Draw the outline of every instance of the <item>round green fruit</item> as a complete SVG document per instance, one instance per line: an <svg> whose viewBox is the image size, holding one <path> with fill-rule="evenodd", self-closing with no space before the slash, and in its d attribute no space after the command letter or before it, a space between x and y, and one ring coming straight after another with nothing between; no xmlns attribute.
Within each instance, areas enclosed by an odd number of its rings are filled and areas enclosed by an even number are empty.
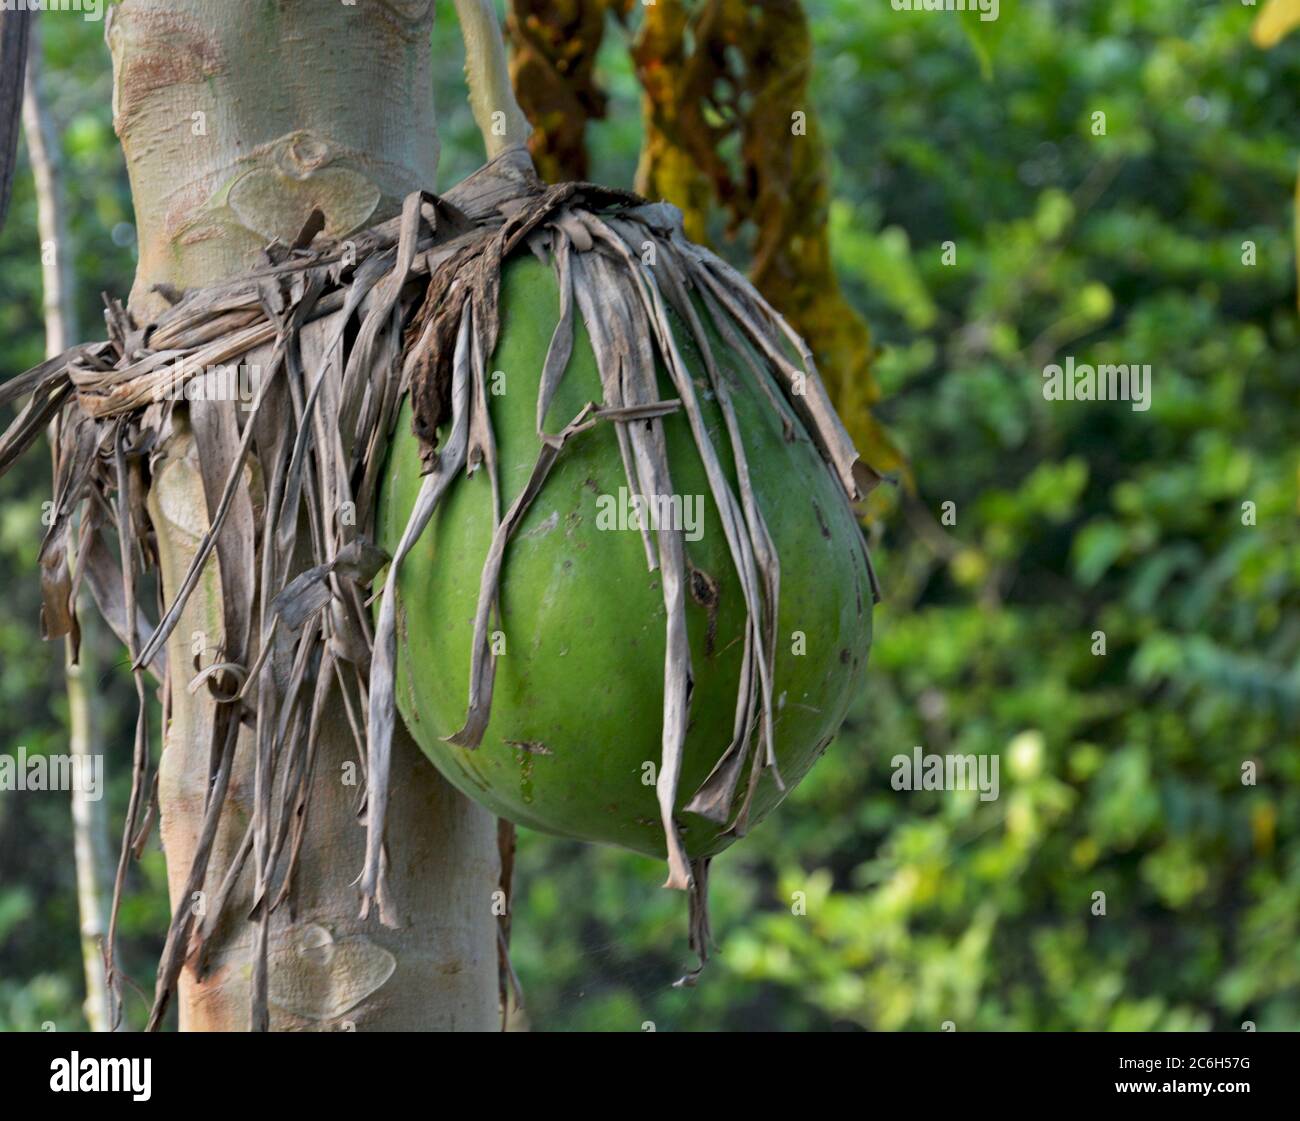
<svg viewBox="0 0 1300 1121"><path fill-rule="evenodd" d="M617 527L624 468L613 423L603 422L569 440L505 550L500 586L495 684L486 735L473 751L445 742L465 721L481 570L493 535L492 485L486 468L455 480L402 566L397 584L397 704L408 729L427 756L458 789L502 817L549 833L614 844L661 857L666 845L653 783L660 761L665 669L665 610L659 571L649 571L640 529ZM870 642L872 596L864 543L840 484L798 422L793 442L751 367L706 326L714 357L730 385L755 495L781 563L773 703L775 754L787 791L804 776L834 735L863 680ZM731 842L726 826L683 809L732 741L747 615L742 590L687 419L681 411L662 418L673 487L682 496L689 595L686 609L693 685L676 808L686 852L693 858L713 855ZM515 256L502 269L499 343L488 363L490 412L497 449L502 512L525 486L537 461L536 407L538 383L559 311L559 290L553 271L530 256ZM378 543L393 553L419 491L421 462L408 401L398 421L379 496ZM557 432L588 402L602 402L600 374L580 315L576 317L573 354L550 408L545 430ZM673 316L674 336L693 380L708 432L733 490L737 483L725 420L710 390L706 367L684 324ZM769 771L762 773L747 817L751 827L784 797ZM748 758L732 804L738 809L751 777ZM677 397L666 371L659 370L661 399Z"/></svg>

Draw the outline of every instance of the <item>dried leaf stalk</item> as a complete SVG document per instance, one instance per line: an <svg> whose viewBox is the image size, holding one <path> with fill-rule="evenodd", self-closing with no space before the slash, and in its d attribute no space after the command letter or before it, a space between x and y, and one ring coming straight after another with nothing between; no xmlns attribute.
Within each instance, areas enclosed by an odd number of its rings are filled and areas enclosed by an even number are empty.
<svg viewBox="0 0 1300 1121"><path fill-rule="evenodd" d="M661 417L682 410L690 424L742 587L748 618L733 740L689 807L741 834L759 773L774 769L771 680L780 571L755 495L726 386L711 355L705 324L776 374L786 437L810 436L851 500L871 485L803 344L746 280L710 253L685 241L676 209L589 184L542 185L518 145L440 198L417 191L399 216L343 244L320 242L311 223L295 247L272 246L262 269L219 285L187 293L152 323L137 326L118 304L109 303L107 340L76 347L0 387L0 405L31 397L0 440L1 471L60 416L55 518L40 549L46 634L56 638L75 627L76 588L86 579L106 620L130 650L140 708L134 780L117 886L119 899L127 854L142 843L150 801L146 674L170 688L208 689L218 703L211 733L210 792L189 883L212 901L200 924L186 906L172 916L150 1021L156 1029L186 961L200 969L236 879L251 861L257 942L252 1023L266 1027L268 915L291 898L303 816L310 808L315 745L326 700L341 689L367 782L359 815L368 831L359 905L391 925L401 918L386 885L385 819L394 720L396 588L404 557L459 474L489 471L499 516L479 588L468 711L452 742L472 751L482 739L491 708L495 661L486 635L510 537L568 443L600 423L616 425L630 493L672 493ZM538 388L538 460L527 484L502 512L484 375L498 338L501 263L526 248L551 263L560 281L561 307ZM647 530L647 564L660 570L667 623L662 749L657 792L667 842L668 886L691 891L691 942L703 960L708 951L707 861L689 861L673 818L692 687L684 612L688 574L680 529ZM209 518L188 574L155 625L147 622L137 593L158 556L143 497L154 461L173 430L187 424L198 446ZM418 500L393 558L373 544L377 482L402 399L410 394L425 472ZM165 676L161 651L207 566L216 563L224 604L221 646L183 682ZM253 819L232 868L207 867L240 726L254 729ZM573 350L575 314L584 317L604 391L557 433L541 424ZM670 314L688 326L726 419L738 485L733 491L701 418L696 388L678 349ZM237 363L248 372L247 394L231 400L217 368ZM667 368L677 396L660 400L655 363ZM730 813L747 760L751 777L737 813ZM367 596L386 562L374 621ZM79 525L75 572L67 564L71 527Z"/></svg>

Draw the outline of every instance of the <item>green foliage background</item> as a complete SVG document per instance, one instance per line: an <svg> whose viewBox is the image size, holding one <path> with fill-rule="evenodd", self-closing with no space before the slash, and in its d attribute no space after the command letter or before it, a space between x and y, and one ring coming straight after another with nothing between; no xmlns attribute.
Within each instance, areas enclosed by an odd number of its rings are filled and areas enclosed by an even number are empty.
<svg viewBox="0 0 1300 1121"><path fill-rule="evenodd" d="M879 609L870 683L835 746L771 821L714 864L714 925L721 951L694 992L668 986L687 962L683 899L659 889L663 867L636 856L523 834L514 948L534 1029L731 1029L1044 1030L1300 1029L1300 561L1297 322L1291 225L1299 130L1300 40L1261 54L1248 41L1254 8L1212 0L1004 1L996 27L976 28L973 15L894 12L887 0L810 0L818 63L815 105L834 155L834 242L844 285L874 326L887 422L915 465L916 495L894 492L872 528L887 601ZM78 1027L81 986L68 810L60 795L0 794L0 1028ZM70 14L44 18L53 109L64 131L83 322L98 327L98 292L126 293L133 267L132 208L111 124L109 69L98 26ZM0 749L59 750L66 740L59 648L37 640L39 516L49 469L38 454L0 485ZM0 376L9 377L41 358L40 286L31 179L23 173L0 250ZM1081 362L1151 363L1154 405L1144 413L1120 403L1046 403L1041 368L1070 354ZM630 185L640 136L636 85L618 32L602 60L612 108L591 138L597 179ZM890 758L919 744L929 751L998 754L1002 796L893 791ZM465 106L452 5L441 1L436 41L444 187L478 164L480 144ZM146 990L167 914L160 852L134 870L124 917L126 962ZM117 651L102 647L100 712L117 828L127 789L131 701ZM941 503L956 503L956 526L939 525ZM1257 784L1242 784L1243 762L1257 764Z"/></svg>

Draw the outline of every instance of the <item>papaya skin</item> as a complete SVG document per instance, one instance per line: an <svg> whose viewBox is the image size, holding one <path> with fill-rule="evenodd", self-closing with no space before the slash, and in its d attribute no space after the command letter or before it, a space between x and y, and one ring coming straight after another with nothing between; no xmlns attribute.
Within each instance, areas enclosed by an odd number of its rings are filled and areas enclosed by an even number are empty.
<svg viewBox="0 0 1300 1121"><path fill-rule="evenodd" d="M661 858L666 848L653 783L660 761L664 685L665 617L659 571L649 571L640 531L597 528L598 500L627 486L614 428L606 421L570 440L506 549L501 581L498 653L490 722L480 747L471 751L445 742L465 721L479 577L493 533L491 484L486 467L455 481L404 563L398 579L396 704L415 741L451 783L501 817L551 834L613 844ZM796 441L784 440L782 422L745 362L729 351L704 317L715 359L730 386L758 503L781 561L773 709L777 762L788 793L831 741L863 680L871 636L871 589L862 537L840 485L796 420ZM721 825L683 809L731 742L747 621L742 591L686 418L680 411L663 419L675 493L696 498L702 534L684 543L689 566L687 612L693 687L676 812L686 850L693 859L714 855L733 841ZM499 345L488 363L489 405L497 448L502 514L525 485L538 455L535 421L538 380L560 307L553 271L529 255L510 258L502 271ZM409 400L399 416L380 492L376 540L392 553L420 488L420 462ZM573 353L546 420L546 431L558 433L588 402L602 402L598 370L581 316L576 316ZM737 488L731 445L701 357L680 320L673 319L678 345L692 377L710 436L733 490ZM765 771L749 813L752 827L785 796ZM738 810L750 777L748 757L732 805ZM666 371L659 370L660 398L677 397ZM803 653L795 654L796 632L803 634Z"/></svg>

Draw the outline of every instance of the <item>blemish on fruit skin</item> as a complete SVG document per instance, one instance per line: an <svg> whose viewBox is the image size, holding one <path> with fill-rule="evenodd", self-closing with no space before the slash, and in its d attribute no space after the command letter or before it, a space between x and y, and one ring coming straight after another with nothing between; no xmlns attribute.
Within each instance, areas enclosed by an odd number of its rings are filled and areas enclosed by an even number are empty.
<svg viewBox="0 0 1300 1121"><path fill-rule="evenodd" d="M414 687L414 683L408 673L405 681L409 711L407 718L414 724L419 724L420 720ZM405 608L399 603L396 617L398 640L401 647L409 651L409 641Z"/></svg>
<svg viewBox="0 0 1300 1121"><path fill-rule="evenodd" d="M687 563L689 567L689 589L692 600L707 611L707 624L705 640L705 656L711 656L715 653L718 611L720 596L718 582L705 571Z"/></svg>
<svg viewBox="0 0 1300 1121"><path fill-rule="evenodd" d="M832 533L825 519L822 511L818 503L814 500L812 504L813 509L820 528L821 535L829 541L832 537Z"/></svg>
<svg viewBox="0 0 1300 1121"><path fill-rule="evenodd" d="M846 648L842 648L839 653L840 663L846 665L850 663L851 655L850 651Z"/></svg>
<svg viewBox="0 0 1300 1121"><path fill-rule="evenodd" d="M490 793L490 788L487 782L475 771L471 768L462 764L460 767L461 772L468 781L485 793Z"/></svg>
<svg viewBox="0 0 1300 1121"><path fill-rule="evenodd" d="M544 537L554 530L559 523L558 511L552 511L550 515L539 524L531 529L519 535L524 538L533 539Z"/></svg>
<svg viewBox="0 0 1300 1121"><path fill-rule="evenodd" d="M484 776L479 773L480 758L478 753L461 750L454 757L454 764L463 776L472 784L484 792L489 792L489 786Z"/></svg>
<svg viewBox="0 0 1300 1121"><path fill-rule="evenodd" d="M515 740L505 740L504 742L516 748L521 751L536 755L552 755L553 753L545 744L540 741L532 740L523 741Z"/></svg>
<svg viewBox="0 0 1300 1121"><path fill-rule="evenodd" d="M530 752L520 751L520 794L522 801L526 804L531 804L534 799L533 768L534 764L534 757Z"/></svg>

